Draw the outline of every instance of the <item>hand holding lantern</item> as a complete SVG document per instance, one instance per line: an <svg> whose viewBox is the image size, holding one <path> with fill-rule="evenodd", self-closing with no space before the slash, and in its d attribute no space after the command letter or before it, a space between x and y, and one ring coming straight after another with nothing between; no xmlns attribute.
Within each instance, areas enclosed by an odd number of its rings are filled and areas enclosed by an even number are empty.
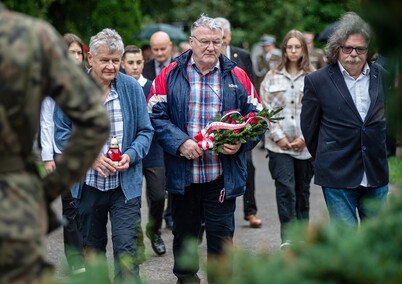
<svg viewBox="0 0 402 284"><path fill-rule="evenodd" d="M110 141L109 148L106 154L106 156L114 162L114 163L116 167L121 159L121 156L122 154L119 148L119 144L118 139L114 136L113 135Z"/></svg>

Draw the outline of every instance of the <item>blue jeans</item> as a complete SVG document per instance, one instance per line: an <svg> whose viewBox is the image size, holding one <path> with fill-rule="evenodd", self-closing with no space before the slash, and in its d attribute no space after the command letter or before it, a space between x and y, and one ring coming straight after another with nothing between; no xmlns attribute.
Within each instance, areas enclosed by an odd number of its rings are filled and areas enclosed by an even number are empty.
<svg viewBox="0 0 402 284"><path fill-rule="evenodd" d="M234 214L236 206L236 198L218 200L224 187L223 178L222 176L217 179L210 182L199 184L192 184L185 188L185 195L172 194L172 204L173 230L174 238L173 243L174 265L173 271L178 279L179 283L185 283L190 280L194 281L198 280L197 272L199 268L198 261L198 254L196 260L197 266L190 269L183 269L178 262L178 257L184 247L186 240L193 239L196 246L203 219L205 222L205 227L207 244L208 258L221 254L223 251L224 244L232 244L235 227ZM199 250L196 247L194 251Z"/></svg>
<svg viewBox="0 0 402 284"><path fill-rule="evenodd" d="M357 225L359 216L360 221L368 218L377 216L386 204L388 189L388 185L379 187L365 187L361 186L352 189L342 188L336 188L322 187L325 200L329 213L331 219L348 223L352 225Z"/></svg>
<svg viewBox="0 0 402 284"><path fill-rule="evenodd" d="M108 239L107 234L108 213L110 215L111 229L115 270L115 276L117 279L132 278L140 280L138 262L139 264L137 243L138 233L138 228L141 224L141 196L127 201L120 186L114 189L103 192L93 187L84 184L81 197L78 205L80 230L82 234L84 249L91 249L98 253L105 254ZM128 256L132 257L132 261L122 267L120 260L122 256Z"/></svg>

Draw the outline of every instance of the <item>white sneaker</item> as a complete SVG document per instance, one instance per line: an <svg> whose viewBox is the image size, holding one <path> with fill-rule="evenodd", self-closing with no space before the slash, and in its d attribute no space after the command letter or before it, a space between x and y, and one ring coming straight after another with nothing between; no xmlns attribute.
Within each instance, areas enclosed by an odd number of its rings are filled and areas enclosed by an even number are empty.
<svg viewBox="0 0 402 284"><path fill-rule="evenodd" d="M287 240L285 240L285 241L281 243L280 248L282 250L283 250L291 246L291 241Z"/></svg>
<svg viewBox="0 0 402 284"><path fill-rule="evenodd" d="M75 275L81 274L86 272L86 268L84 267L76 269L74 269L72 270L72 274Z"/></svg>

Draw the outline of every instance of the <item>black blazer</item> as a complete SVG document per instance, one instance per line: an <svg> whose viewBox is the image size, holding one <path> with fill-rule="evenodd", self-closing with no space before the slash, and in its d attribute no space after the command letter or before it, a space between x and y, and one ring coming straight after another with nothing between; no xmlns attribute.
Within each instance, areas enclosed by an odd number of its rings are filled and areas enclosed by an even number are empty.
<svg viewBox="0 0 402 284"><path fill-rule="evenodd" d="M315 183L322 186L337 188L355 188L359 186L365 170L369 186L382 186L388 184L388 169L386 147L386 123L384 111L384 98L383 69L377 64L370 64L370 75L369 94L371 102L366 118L362 121L339 68L338 64L332 64L310 74L305 77L304 94L302 99L301 122L301 127L307 147L314 159Z"/></svg>
<svg viewBox="0 0 402 284"><path fill-rule="evenodd" d="M145 78L151 81L153 81L154 80L156 76L155 59L152 59L145 62L144 67L142 74Z"/></svg>
<svg viewBox="0 0 402 284"><path fill-rule="evenodd" d="M246 72L250 79L253 84L254 84L253 75L252 63L250 55L247 51L241 48L230 46L230 58L231 60L236 62L237 66L241 68Z"/></svg>

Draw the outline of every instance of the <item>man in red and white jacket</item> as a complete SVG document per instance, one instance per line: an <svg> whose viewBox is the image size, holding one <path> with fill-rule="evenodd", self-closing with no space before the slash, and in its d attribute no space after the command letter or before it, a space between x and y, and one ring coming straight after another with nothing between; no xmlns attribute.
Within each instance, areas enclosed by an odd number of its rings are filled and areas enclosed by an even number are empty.
<svg viewBox="0 0 402 284"><path fill-rule="evenodd" d="M191 281L199 281L197 274L198 268L190 269L182 269L177 262L177 257L183 246L183 241L188 238L197 238L200 231L202 219L205 223L208 254L209 258L223 253L223 243L232 243L234 232L234 214L237 197L244 194L247 175L245 152L253 149L259 139L242 144L224 144L223 152L218 155L209 150L203 151L193 137L217 115L229 110L237 110L243 115L261 110L262 106L253 85L246 73L233 62L221 54L223 30L219 21L202 15L192 26L189 42L191 49L178 57L155 78L148 99L148 110L157 137L165 152L166 182L166 190L172 194L173 239L173 248L175 259L173 271L180 283Z"/></svg>

